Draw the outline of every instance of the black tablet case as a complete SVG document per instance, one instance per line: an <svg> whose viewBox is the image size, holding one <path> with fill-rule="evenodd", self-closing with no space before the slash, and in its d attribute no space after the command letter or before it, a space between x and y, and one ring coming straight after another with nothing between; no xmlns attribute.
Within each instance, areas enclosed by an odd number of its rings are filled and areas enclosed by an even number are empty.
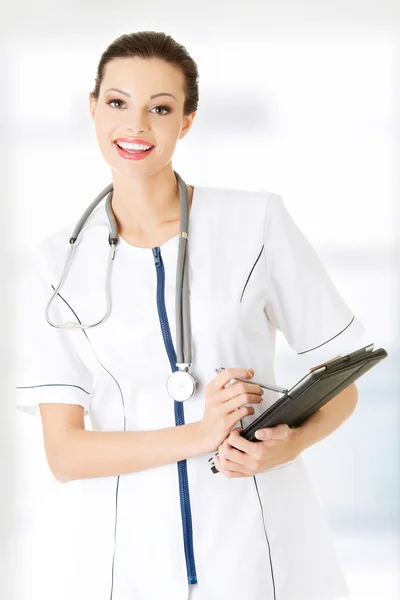
<svg viewBox="0 0 400 600"><path fill-rule="evenodd" d="M255 436L255 432L260 429L275 426L279 424L286 424L292 428L296 428L331 399L337 395L387 356L387 351L383 348L372 351L374 344L369 345L348 354L328 363L323 364L306 375L242 431L240 435L249 441L256 442L260 441ZM209 460L213 473L220 472L215 468L212 456Z"/></svg>

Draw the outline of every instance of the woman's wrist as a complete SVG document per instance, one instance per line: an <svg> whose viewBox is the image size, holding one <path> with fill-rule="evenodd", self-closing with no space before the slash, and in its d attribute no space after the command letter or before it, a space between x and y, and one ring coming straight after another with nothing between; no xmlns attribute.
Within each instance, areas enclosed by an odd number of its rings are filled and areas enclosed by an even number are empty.
<svg viewBox="0 0 400 600"><path fill-rule="evenodd" d="M304 431L303 425L292 429L291 430L291 442L292 450L294 458L296 458L307 448L307 444L305 440Z"/></svg>
<svg viewBox="0 0 400 600"><path fill-rule="evenodd" d="M205 454L214 451L210 448L203 430L201 420L193 423L189 424L192 428L193 432L193 437L194 445L196 450L196 454L199 455Z"/></svg>

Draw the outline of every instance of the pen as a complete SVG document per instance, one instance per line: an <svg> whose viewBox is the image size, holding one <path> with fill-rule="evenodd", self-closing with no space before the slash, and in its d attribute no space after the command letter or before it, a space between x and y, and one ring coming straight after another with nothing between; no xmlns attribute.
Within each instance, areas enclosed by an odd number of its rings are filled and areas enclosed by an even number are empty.
<svg viewBox="0 0 400 600"><path fill-rule="evenodd" d="M251 381L247 379L239 378L235 377L234 379L238 381L247 382L253 383L260 386L260 387L274 391L281 393L287 394L289 389L285 389L278 386L270 385L264 385L260 383L258 383L252 380ZM224 367L220 367L213 370L219 374L222 370L226 370L225 369Z"/></svg>
<svg viewBox="0 0 400 600"><path fill-rule="evenodd" d="M289 389L285 389L278 386L274 386L270 385L269 386L258 383L254 381L249 381L248 379L238 378L235 377L234 379L238 381L246 382L250 382L260 386L260 387L281 393L288 394ZM215 466L214 457L219 455L218 451L214 456L208 459L208 463L209 463L214 473L217 473L218 471ZM214 370L217 374L226 369L224 367L214 368Z"/></svg>

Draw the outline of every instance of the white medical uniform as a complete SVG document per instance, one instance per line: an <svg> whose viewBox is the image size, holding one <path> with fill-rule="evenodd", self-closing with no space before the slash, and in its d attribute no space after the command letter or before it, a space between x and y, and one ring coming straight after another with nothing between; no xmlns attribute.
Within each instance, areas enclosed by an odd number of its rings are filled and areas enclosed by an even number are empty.
<svg viewBox="0 0 400 600"><path fill-rule="evenodd" d="M214 452L187 459L187 510L190 505L191 541L186 550L177 463L128 474L82 480L82 530L76 546L79 551L79 600L188 600L220 600L333 600L349 593L324 517L301 455L296 459L252 477L232 478L211 472L208 461ZM200 379L196 394L184 403L185 424L202 420L206 386L215 376L216 366L254 368L254 381L275 383L274 361L276 329L282 331L290 347L302 356L309 368L342 353L351 345L356 349L364 328L334 286L312 246L293 221L279 194L195 186L189 219L188 260L192 338L192 372ZM176 266L179 236L172 237L159 248L165 271L165 284L157 297L157 285L161 281L152 248L138 248L119 238L111 279L113 309L107 321L97 328L85 330L57 330L46 323L44 308L59 280L75 222L49 236L36 247L30 276L25 275L19 295L18 332L20 363L17 376L17 407L38 416L38 403L65 403L82 405L94 431L153 430L175 426L174 403L166 391L166 380L172 371L161 328L158 303L164 303L173 345L176 351L175 298ZM108 222L103 201L90 217L78 241L75 257L60 296L54 300L49 316L58 323L78 319L83 323L95 323L105 312L105 279L108 251ZM278 398L276 393L265 390L263 404L254 406L256 413L242 420L244 428ZM197 582L189 585L185 551L192 552L191 580Z"/></svg>

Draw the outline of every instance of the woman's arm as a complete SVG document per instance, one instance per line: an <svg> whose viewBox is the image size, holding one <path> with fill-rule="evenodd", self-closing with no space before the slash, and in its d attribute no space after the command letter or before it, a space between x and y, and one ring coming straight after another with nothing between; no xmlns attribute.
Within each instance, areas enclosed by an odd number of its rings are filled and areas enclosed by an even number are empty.
<svg viewBox="0 0 400 600"><path fill-rule="evenodd" d="M298 454L302 453L305 449L325 438L335 431L341 424L349 418L356 408L358 401L358 390L355 383L353 383L329 401L312 415L300 426L292 430L292 435ZM328 360L321 364L329 363L341 356L341 354L332 359ZM322 366L318 365L309 370L312 371Z"/></svg>
<svg viewBox="0 0 400 600"><path fill-rule="evenodd" d="M84 408L78 405L41 403L40 408L42 421L45 451L50 469L55 478L61 483L82 479L111 476L130 473L176 462L208 452L200 435L199 422L157 430L145 431L109 431L101 432L84 430Z"/></svg>
<svg viewBox="0 0 400 600"><path fill-rule="evenodd" d="M325 438L332 433L349 418L356 408L358 401L358 390L355 383L352 383L313 414L300 426L292 430L292 438L298 454L302 453L305 449Z"/></svg>

